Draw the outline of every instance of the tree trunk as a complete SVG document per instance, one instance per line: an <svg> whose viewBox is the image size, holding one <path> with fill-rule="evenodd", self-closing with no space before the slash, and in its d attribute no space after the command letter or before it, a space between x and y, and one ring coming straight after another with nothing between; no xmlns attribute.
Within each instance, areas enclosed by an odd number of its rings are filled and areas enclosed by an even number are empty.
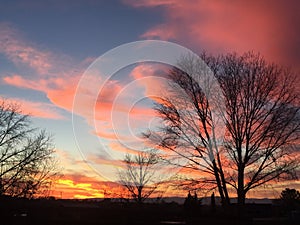
<svg viewBox="0 0 300 225"><path fill-rule="evenodd" d="M220 169L220 173L222 185L222 187L225 197L225 203L226 205L230 205L230 200L229 195L227 189L226 182L224 174L222 167L221 161L219 155L219 154L217 155L219 167Z"/></svg>
<svg viewBox="0 0 300 225"><path fill-rule="evenodd" d="M222 206L226 205L226 202L224 194L223 189L219 175L219 170L216 164L215 159L213 162L213 167L216 180L217 185L221 200Z"/></svg>
<svg viewBox="0 0 300 225"><path fill-rule="evenodd" d="M245 196L246 198L244 187L244 168L243 166L239 166L238 171L238 188L237 192L238 198L238 205L241 206L245 204Z"/></svg>
<svg viewBox="0 0 300 225"><path fill-rule="evenodd" d="M142 187L138 187L138 203L142 203Z"/></svg>

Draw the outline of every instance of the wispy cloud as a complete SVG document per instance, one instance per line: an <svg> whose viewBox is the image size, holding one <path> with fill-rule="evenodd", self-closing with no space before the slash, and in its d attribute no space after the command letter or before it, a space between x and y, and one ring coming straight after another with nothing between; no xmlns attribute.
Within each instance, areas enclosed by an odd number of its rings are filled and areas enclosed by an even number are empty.
<svg viewBox="0 0 300 225"><path fill-rule="evenodd" d="M20 33L8 23L0 23L0 52L7 56L13 63L17 64L21 64L29 67L35 71L40 74L47 74L53 69L53 65L51 61L53 61L53 55L49 51L45 51L39 49L31 43L29 43L23 40Z"/></svg>
<svg viewBox="0 0 300 225"><path fill-rule="evenodd" d="M135 7L151 7L166 6L170 6L175 3L174 2L173 0L123 0L124 3L129 4Z"/></svg>
<svg viewBox="0 0 300 225"><path fill-rule="evenodd" d="M52 52L39 47L22 37L22 33L15 28L11 24L5 23L0 23L0 53L2 53L12 62L18 67L26 67L31 69L23 74L12 74L2 77L2 83L24 89L29 89L45 93L51 103L55 106L71 112L74 95L76 91L76 87L82 73L87 66L93 59L89 58L78 63L70 57L62 54ZM36 104L35 110L38 106ZM44 107L39 110L42 111Z"/></svg>

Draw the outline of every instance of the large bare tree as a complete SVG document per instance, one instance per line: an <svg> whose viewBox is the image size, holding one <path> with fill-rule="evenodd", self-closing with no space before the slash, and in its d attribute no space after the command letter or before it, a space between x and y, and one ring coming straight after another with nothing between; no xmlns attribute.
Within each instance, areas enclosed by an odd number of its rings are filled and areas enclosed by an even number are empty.
<svg viewBox="0 0 300 225"><path fill-rule="evenodd" d="M183 56L180 61L177 68L172 68L167 76L169 80L167 89L158 100L155 105L155 109L159 116L163 121L162 125L158 130L143 134L149 139L166 151L167 155L165 159L171 164L200 172L200 176L197 178L197 182L193 181L184 183L191 184L200 183L217 187L223 204L225 205L230 203L229 195L227 190L226 183L220 156L222 151L218 144L221 141L218 133L220 127L224 126L217 110L221 104L218 105L216 101L212 101L217 96L222 94L217 80L203 61L191 56Z"/></svg>
<svg viewBox="0 0 300 225"><path fill-rule="evenodd" d="M26 197L30 198L41 192L49 187L52 178L56 173L56 161L53 154L54 153L54 149L51 138L45 131L38 131L32 128L28 115L23 115L19 106L6 100L1 100L0 107L0 195L7 195L19 197Z"/></svg>
<svg viewBox="0 0 300 225"><path fill-rule="evenodd" d="M156 189L159 187L160 181L158 174L155 168L159 161L158 155L153 151L147 151L143 152L140 152L136 155L126 154L124 160L124 169L119 171L118 174L120 184L124 186L131 195L136 202L141 203L151 196Z"/></svg>
<svg viewBox="0 0 300 225"><path fill-rule="evenodd" d="M227 55L220 58L215 69L218 78L224 92L226 104L226 110L223 117L227 128L226 143L225 148L228 154L231 169L226 182L237 191L238 200L239 204L244 204L247 191L265 184L275 179L286 179L295 178L296 170L299 165L299 156L293 147L299 141L300 127L299 89L296 85L297 76L289 71L274 64L267 63L259 54L247 53L241 56L234 54Z"/></svg>
<svg viewBox="0 0 300 225"><path fill-rule="evenodd" d="M300 125L299 110L299 91L296 86L293 74L273 64L269 64L260 56L253 53L247 53L241 56L232 54L216 57L202 55L203 60L209 67L217 79L222 95L218 92L214 82L210 81L207 70L202 61L191 57L184 57L179 61L178 68L174 68L169 72L170 88L167 94L159 100L155 107L159 117L163 120L163 125L158 130L149 132L145 136L165 149L174 153L173 157L184 159L175 161L179 166L198 170L204 174L198 180L206 183L211 182L216 184L223 203L229 203L228 187L235 188L239 203L244 205L246 194L249 190L265 184L275 179L285 179L294 178L295 172L299 164L299 157L292 147L299 138ZM222 133L222 123L226 131ZM169 161L174 164L174 158Z"/></svg>

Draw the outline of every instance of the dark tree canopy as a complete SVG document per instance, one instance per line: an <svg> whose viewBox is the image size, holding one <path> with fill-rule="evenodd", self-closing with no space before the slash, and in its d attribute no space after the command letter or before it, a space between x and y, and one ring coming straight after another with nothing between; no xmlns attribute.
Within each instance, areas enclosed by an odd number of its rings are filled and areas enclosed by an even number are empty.
<svg viewBox="0 0 300 225"><path fill-rule="evenodd" d="M40 131L32 128L28 115L23 115L18 105L2 100L0 104L0 195L7 195L19 197L26 197L30 198L41 192L43 190L49 188L51 177L55 176L55 171L56 165L53 153L54 153L54 147L51 138L45 131Z"/></svg>
<svg viewBox="0 0 300 225"><path fill-rule="evenodd" d="M300 201L300 192L295 189L291 189L287 188L281 192L280 199L286 201L291 201L289 200L296 201Z"/></svg>
<svg viewBox="0 0 300 225"><path fill-rule="evenodd" d="M287 188L281 192L280 199L283 206L288 210L292 210L296 208L297 206L299 209L300 205L300 192L295 189L291 189Z"/></svg>

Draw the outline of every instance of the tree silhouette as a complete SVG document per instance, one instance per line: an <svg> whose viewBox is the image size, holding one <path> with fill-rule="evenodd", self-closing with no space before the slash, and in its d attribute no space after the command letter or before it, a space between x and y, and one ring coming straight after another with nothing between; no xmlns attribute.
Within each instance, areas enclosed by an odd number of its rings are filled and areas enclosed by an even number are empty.
<svg viewBox="0 0 300 225"><path fill-rule="evenodd" d="M211 211L214 213L216 210L216 205L214 191L211 195Z"/></svg>
<svg viewBox="0 0 300 225"><path fill-rule="evenodd" d="M184 210L186 211L186 215L189 216L194 216L198 214L200 209L201 203L201 199L198 199L197 193L195 192L193 196L191 194L189 190L187 197L185 198L184 205Z"/></svg>
<svg viewBox="0 0 300 225"><path fill-rule="evenodd" d="M184 57L179 61L178 68L171 69L168 77L170 81L168 93L158 100L154 108L163 122L162 126L156 131L150 131L144 136L165 150L173 152L169 162L185 168L198 170L207 175L196 178L200 182L216 184L223 204L229 204L228 188L234 188L237 193L239 205L243 205L248 191L276 179L295 179L295 172L299 166L299 156L293 147L299 138L300 131L299 92L295 84L296 75L274 64L269 64L259 55L250 52L239 56L235 54L222 55L217 57L202 55L204 61L215 75L218 85L215 80L211 79L206 65L201 61L189 56ZM226 130L223 137L219 134L223 124ZM215 87L219 87L223 95L222 97ZM180 161L179 158L185 159Z"/></svg>
<svg viewBox="0 0 300 225"><path fill-rule="evenodd" d="M172 68L168 75L170 82L167 90L157 102L154 108L157 112L159 117L163 120L162 126L156 131L150 131L144 135L147 138L152 142L158 145L167 152L173 152L170 157L166 158L170 164L172 164L189 169L196 170L206 174L207 175L197 178L197 183L216 185L222 201L222 205L228 205L230 201L225 179L222 162L220 157L223 150L219 148L217 132L219 122L213 115L217 106L212 104L217 102L209 101L209 96L213 96L217 81L216 79L211 79L208 69L205 63L191 56L183 56L178 64L178 68ZM200 85L200 83L206 83L205 87ZM196 184L192 181L190 183Z"/></svg>
<svg viewBox="0 0 300 225"><path fill-rule="evenodd" d="M214 70L224 93L226 104L226 110L223 117L227 128L227 134L225 137L225 148L227 152L228 164L232 168L227 175L227 183L237 191L238 199L238 204L244 204L246 195L248 191L275 179L288 179L295 178L295 172L299 165L299 157L292 147L299 138L300 131L299 92L295 84L296 76L289 71L282 68L274 64L269 64L259 55L252 53L246 53L240 57L235 54L231 54L222 57L217 61L217 65Z"/></svg>
<svg viewBox="0 0 300 225"><path fill-rule="evenodd" d="M37 132L37 129L31 128L31 124L28 115L23 115L19 106L2 100L0 104L0 195L6 195L32 198L41 191L47 189L51 183L51 178L55 173L56 164L53 155L54 151L51 139L44 131Z"/></svg>
<svg viewBox="0 0 300 225"><path fill-rule="evenodd" d="M295 189L291 189L287 188L281 192L280 199L284 207L289 210L295 209L298 206L300 206L300 192Z"/></svg>
<svg viewBox="0 0 300 225"><path fill-rule="evenodd" d="M124 160L125 167L124 170L119 171L118 174L120 184L124 186L128 190L132 197L136 202L141 203L151 196L158 187L160 183L160 179L157 175L157 171L155 171L155 167L159 162L158 155L152 149L151 151L139 152L137 155L133 156L126 154Z"/></svg>

